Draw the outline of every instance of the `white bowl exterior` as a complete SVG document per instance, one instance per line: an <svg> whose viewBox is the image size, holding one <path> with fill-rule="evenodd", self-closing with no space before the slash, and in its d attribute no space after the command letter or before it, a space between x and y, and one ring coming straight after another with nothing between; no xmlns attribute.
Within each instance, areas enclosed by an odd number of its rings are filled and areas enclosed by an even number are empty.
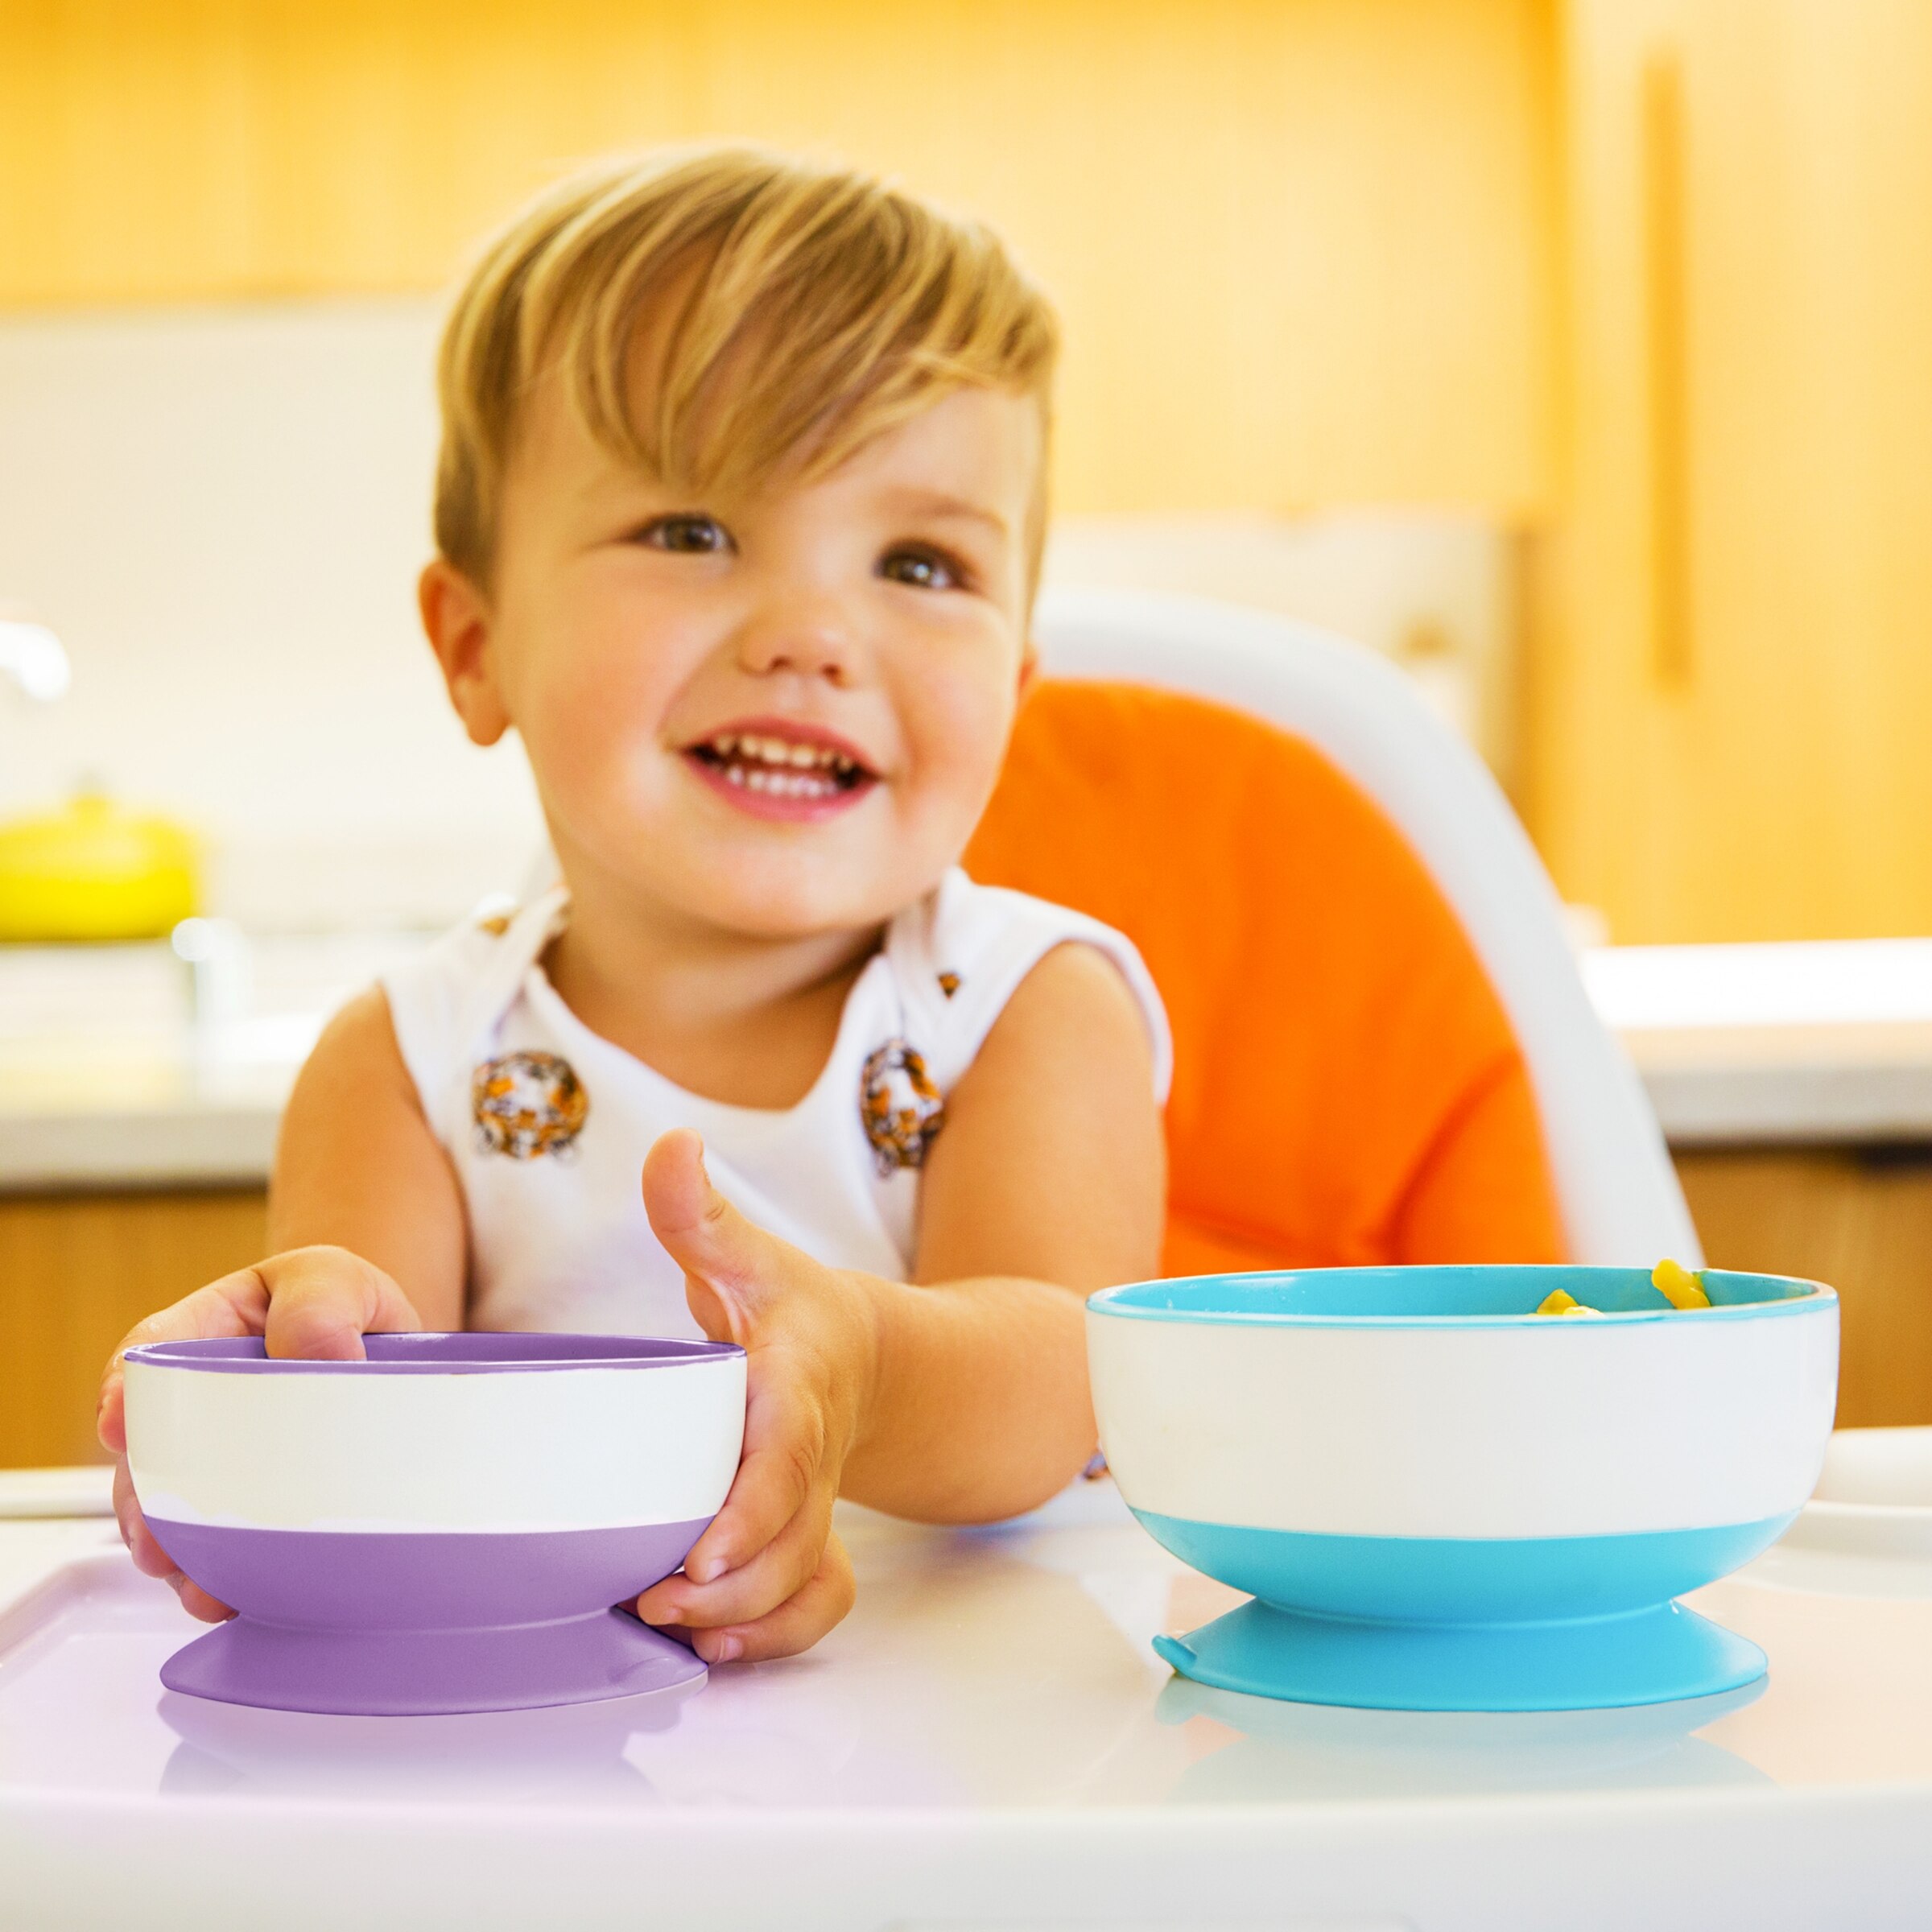
<svg viewBox="0 0 1932 1932"><path fill-rule="evenodd" d="M239 1527L361 1532L517 1532L602 1529L691 1521L715 1515L729 1491L742 1449L745 1358L733 1354L639 1368L592 1367L456 1373L236 1373L127 1362L126 1394L130 1472L143 1512L158 1519Z"/></svg>
<svg viewBox="0 0 1932 1932"><path fill-rule="evenodd" d="M1191 1521L1253 1528L1355 1536L1498 1538L1586 1536L1752 1523L1798 1509L1814 1487L1831 1430L1837 1376L1837 1302L1827 1297L1814 1307L1746 1319L1678 1319L1365 1327L1147 1320L1088 1308L1089 1364L1103 1447L1123 1496L1136 1509Z"/></svg>

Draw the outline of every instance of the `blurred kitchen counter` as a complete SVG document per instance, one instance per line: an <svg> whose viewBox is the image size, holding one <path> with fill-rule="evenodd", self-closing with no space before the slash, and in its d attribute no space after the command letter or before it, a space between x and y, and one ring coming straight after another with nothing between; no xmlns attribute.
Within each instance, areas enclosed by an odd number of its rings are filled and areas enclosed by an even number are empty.
<svg viewBox="0 0 1932 1932"><path fill-rule="evenodd" d="M203 956L190 962L167 942L130 946L0 947L0 1193L52 1192L79 1189L255 1187L266 1184L281 1111L297 1071L331 1010L434 936L417 932L243 936L218 922L202 921Z"/></svg>
<svg viewBox="0 0 1932 1932"><path fill-rule="evenodd" d="M1672 1147L1932 1143L1932 939L1762 944L1594 948L1582 955L1583 975L1597 1009L1631 1051Z"/></svg>
<svg viewBox="0 0 1932 1932"><path fill-rule="evenodd" d="M237 945L229 957L191 968L166 946L0 949L0 1192L258 1187L266 1181L282 1104L327 1013L390 965L422 947L427 935L398 934L258 938ZM1674 1149L1932 1146L1932 940L1877 940L1780 945L1594 948L1583 955L1583 976L1599 1010L1629 1047Z"/></svg>
<svg viewBox="0 0 1932 1932"><path fill-rule="evenodd" d="M79 1460L90 1454L91 1414L79 1399L118 1338L140 1316L263 1252L266 1184L283 1102L326 1013L429 935L257 938L190 967L165 946L0 950L0 1316L32 1378L0 1375L0 1466ZM1932 1422L1932 941L1866 941L1785 946L1593 949L1582 957L1593 1001L1630 1049L1666 1129L1709 1258L1718 1265L1812 1275L1838 1287L1845 1302L1840 1421L1850 1425Z"/></svg>

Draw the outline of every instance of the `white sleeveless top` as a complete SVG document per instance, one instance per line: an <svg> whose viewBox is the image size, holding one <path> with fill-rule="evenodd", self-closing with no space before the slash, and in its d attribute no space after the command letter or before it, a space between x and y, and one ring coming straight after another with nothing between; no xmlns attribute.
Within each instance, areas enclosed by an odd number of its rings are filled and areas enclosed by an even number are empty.
<svg viewBox="0 0 1932 1932"><path fill-rule="evenodd" d="M1013 891L976 885L956 868L931 894L895 918L847 996L836 1045L808 1095L789 1110L748 1108L691 1094L582 1024L551 988L540 958L568 916L565 893L551 892L511 917L460 927L382 980L397 1039L430 1126L452 1161L464 1195L472 1246L469 1320L474 1328L696 1336L681 1274L651 1232L639 1195L640 1165L655 1137L677 1125L701 1133L712 1182L750 1220L829 1265L906 1279L916 1245L919 1170L927 1147L944 1124L944 1097L967 1069L1013 993L1046 952L1069 940L1094 946L1113 962L1139 1000L1153 1043L1156 1100L1165 1101L1171 1064L1170 1040L1160 997L1135 947L1121 935L1082 914Z"/></svg>

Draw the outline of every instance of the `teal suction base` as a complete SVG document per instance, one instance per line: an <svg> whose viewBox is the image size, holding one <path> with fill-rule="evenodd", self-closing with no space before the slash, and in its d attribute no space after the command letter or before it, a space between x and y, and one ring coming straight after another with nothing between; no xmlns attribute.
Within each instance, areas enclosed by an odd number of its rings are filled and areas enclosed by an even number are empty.
<svg viewBox="0 0 1932 1932"><path fill-rule="evenodd" d="M1156 1636L1154 1648L1179 1673L1203 1685L1263 1697L1322 1705L1409 1711L1543 1711L1635 1706L1716 1695L1757 1682L1768 1668L1758 1646L1674 1602L1609 1616L1526 1624L1393 1623L1308 1615L1252 1600L1183 1637Z"/></svg>

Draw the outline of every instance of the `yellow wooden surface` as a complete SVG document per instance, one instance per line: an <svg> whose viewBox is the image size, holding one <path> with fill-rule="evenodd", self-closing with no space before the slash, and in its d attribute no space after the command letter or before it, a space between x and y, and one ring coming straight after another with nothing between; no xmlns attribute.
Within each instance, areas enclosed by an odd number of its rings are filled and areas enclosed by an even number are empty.
<svg viewBox="0 0 1932 1932"><path fill-rule="evenodd" d="M1567 0L1564 43L1569 412L1563 534L1543 543L1527 733L1532 828L1567 894L1604 907L1622 942L1852 935L1932 931L1932 8L1920 0ZM1658 73L1676 95L1677 128L1659 111Z"/></svg>
<svg viewBox="0 0 1932 1932"><path fill-rule="evenodd" d="M753 137L873 165L997 223L1054 290L1069 324L1059 476L1063 506L1083 510L1434 502L1521 516L1546 504L1551 481L1554 153L1551 0L0 0L0 305L142 302L437 287L480 229L574 159L610 148L713 135Z"/></svg>
<svg viewBox="0 0 1932 1932"><path fill-rule="evenodd" d="M1852 1151L1760 1150L1681 1152L1676 1165L1711 1265L1824 1280L1841 1296L1841 1360L1838 1417L1839 1426L1932 1424L1932 1158L1887 1160Z"/></svg>
<svg viewBox="0 0 1932 1932"><path fill-rule="evenodd" d="M93 1395L107 1355L134 1322L215 1278L261 1257L266 1238L266 1196L254 1191L175 1195L109 1194L36 1198L0 1196L0 1468L80 1463L102 1459L93 1431Z"/></svg>

